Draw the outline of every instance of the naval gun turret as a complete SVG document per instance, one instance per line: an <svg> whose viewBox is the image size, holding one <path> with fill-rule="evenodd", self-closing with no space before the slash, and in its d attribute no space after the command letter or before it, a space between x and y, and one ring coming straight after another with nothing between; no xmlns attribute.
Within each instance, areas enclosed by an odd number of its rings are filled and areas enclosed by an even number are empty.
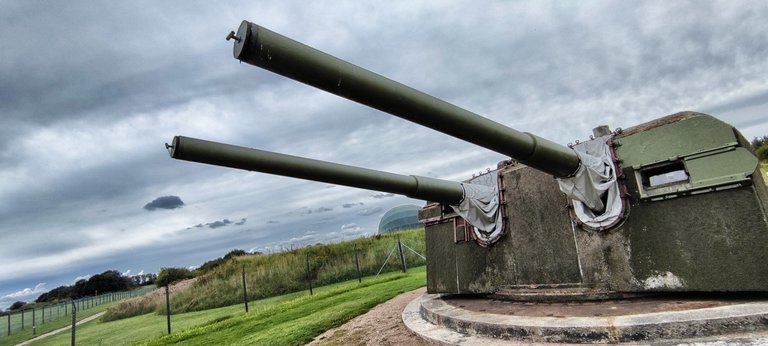
<svg viewBox="0 0 768 346"><path fill-rule="evenodd" d="M236 33L230 33L236 59L509 156L512 160L501 162L495 170L463 182L394 174L177 136L169 147L174 158L400 194L428 201L418 214L426 229L427 287L430 293L462 293L541 297L552 291L567 295L608 296L661 292L768 291L768 192L749 144L735 128L711 116L694 112L682 112L622 130L597 127L589 140L565 147L529 133L520 132L327 54L244 20Z"/></svg>

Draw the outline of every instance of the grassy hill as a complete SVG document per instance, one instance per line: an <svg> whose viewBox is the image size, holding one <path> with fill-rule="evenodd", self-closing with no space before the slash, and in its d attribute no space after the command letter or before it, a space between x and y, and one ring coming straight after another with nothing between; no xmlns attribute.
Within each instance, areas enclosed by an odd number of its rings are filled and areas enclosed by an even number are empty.
<svg viewBox="0 0 768 346"><path fill-rule="evenodd" d="M225 263L201 275L187 288L171 295L171 310L175 313L204 310L236 304L243 302L242 277L243 268L246 273L246 282L249 300L263 299L308 289L307 266L314 286L321 286L358 278L357 263L362 276L375 275L381 268L383 273L400 270L397 250L392 253L399 237L405 246L404 253L409 267L423 266L426 262L407 248L410 248L423 255L425 253L424 230L418 229L394 234L380 235L333 244L321 244L274 254L240 256L232 258ZM157 298L125 302L107 312L106 321L143 314L154 310L159 314L165 314L164 296Z"/></svg>

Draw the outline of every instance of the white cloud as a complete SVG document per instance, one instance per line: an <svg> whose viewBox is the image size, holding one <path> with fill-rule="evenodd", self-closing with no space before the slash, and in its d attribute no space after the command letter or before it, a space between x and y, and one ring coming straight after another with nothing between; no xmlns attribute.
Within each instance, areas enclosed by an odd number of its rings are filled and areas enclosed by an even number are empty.
<svg viewBox="0 0 768 346"><path fill-rule="evenodd" d="M39 283L33 288L26 288L20 291L15 292L4 296L0 299L6 300L6 298L15 299L27 297L47 291L45 283Z"/></svg>
<svg viewBox="0 0 768 346"><path fill-rule="evenodd" d="M39 283L33 288L26 288L0 297L0 308L9 306L13 303L17 301L21 301L30 302L35 299L39 295L47 291L46 283Z"/></svg>
<svg viewBox="0 0 768 346"><path fill-rule="evenodd" d="M76 284L78 281L82 280L86 280L90 279L93 275L94 274L86 274L88 275L80 276L76 277L72 282L72 285Z"/></svg>

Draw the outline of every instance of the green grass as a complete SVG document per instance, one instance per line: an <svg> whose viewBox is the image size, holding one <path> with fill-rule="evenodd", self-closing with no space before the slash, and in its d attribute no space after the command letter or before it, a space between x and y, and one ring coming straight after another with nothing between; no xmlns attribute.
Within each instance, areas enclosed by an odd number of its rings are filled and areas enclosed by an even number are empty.
<svg viewBox="0 0 768 346"><path fill-rule="evenodd" d="M425 285L425 272L422 266L407 274L390 274L376 279L368 280L360 284L348 284L324 291L312 296L307 296L268 308L258 313L241 315L149 341L143 345L163 345L180 343L186 345L207 345L216 344L239 345L301 345L312 340L316 336L329 329L337 326L402 293Z"/></svg>
<svg viewBox="0 0 768 346"><path fill-rule="evenodd" d="M393 273L382 275L378 278L364 278L362 285L355 280L319 287L311 297L305 291L249 302L249 313L245 313L242 304L219 308L171 315L173 334L167 335L165 315L148 314L110 322L94 321L77 327L77 343L88 345L129 345L144 342L148 345L182 344L186 345L239 344L299 345L309 341L326 330L342 324L352 318L367 311L374 306L399 294L425 285L425 267L411 268L407 274ZM68 345L71 335L67 332L35 342L31 345Z"/></svg>
<svg viewBox="0 0 768 346"><path fill-rule="evenodd" d="M35 337L49 332L58 329L71 325L71 314L70 316L55 319L36 326L36 335L33 335L31 325L25 325L25 329L21 330L12 330L12 334L10 336L4 335L0 336L0 345L14 345L31 339ZM106 310L117 303L115 302L100 305L84 310L78 311L76 316L78 321ZM7 316L3 316L0 321L7 324ZM71 335L67 333L68 338Z"/></svg>

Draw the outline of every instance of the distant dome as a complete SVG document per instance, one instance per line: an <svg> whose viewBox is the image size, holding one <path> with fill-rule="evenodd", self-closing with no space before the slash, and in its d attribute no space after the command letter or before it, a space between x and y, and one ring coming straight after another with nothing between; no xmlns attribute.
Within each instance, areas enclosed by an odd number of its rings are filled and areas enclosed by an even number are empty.
<svg viewBox="0 0 768 346"><path fill-rule="evenodd" d="M418 213L420 207L413 205L402 205L391 209L384 214L379 224L378 231L379 234L390 233L402 230L421 228L423 225L419 222Z"/></svg>

